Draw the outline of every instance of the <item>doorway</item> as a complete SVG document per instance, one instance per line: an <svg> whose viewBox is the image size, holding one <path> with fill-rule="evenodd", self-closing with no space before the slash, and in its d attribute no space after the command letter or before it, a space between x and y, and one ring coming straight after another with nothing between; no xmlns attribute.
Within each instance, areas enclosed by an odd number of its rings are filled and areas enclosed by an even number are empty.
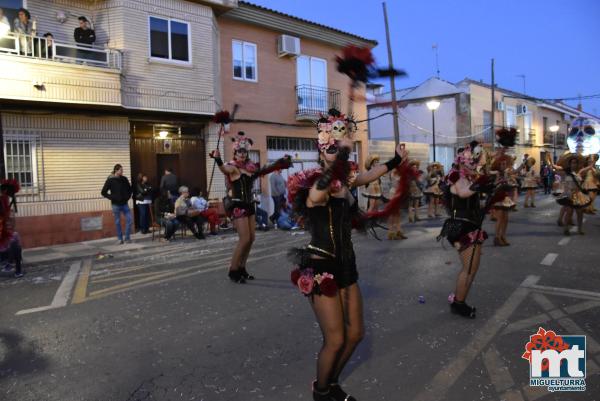
<svg viewBox="0 0 600 401"><path fill-rule="evenodd" d="M170 169L177 177L181 177L180 175L179 162L179 154L157 154L157 170L158 184L160 185L161 178L164 174L165 169Z"/></svg>

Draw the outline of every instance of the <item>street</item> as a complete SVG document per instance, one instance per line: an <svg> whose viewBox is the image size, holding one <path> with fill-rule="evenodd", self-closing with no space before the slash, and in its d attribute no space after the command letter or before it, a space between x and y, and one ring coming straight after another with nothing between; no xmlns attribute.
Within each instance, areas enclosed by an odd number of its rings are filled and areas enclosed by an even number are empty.
<svg viewBox="0 0 600 401"><path fill-rule="evenodd" d="M61 263L25 265L27 275L21 280L0 276L0 399L7 401L82 401L203 400L207 401L308 400L315 373L315 357L321 345L321 335L307 300L289 283L290 263L285 259L288 248L308 243L308 233L273 231L258 234L247 268L258 278L244 285L230 283L225 272L236 237L232 235L212 237L205 241L188 239L117 253L113 257L70 260ZM565 237L556 223L558 208L553 198L538 194L537 208L511 213L508 233L509 247L493 247L493 222L484 224L491 238L485 243L482 263L468 300L477 307L477 319L469 320L451 314L447 303L459 268L458 254L446 243L435 242L443 219L427 219L403 226L409 238L403 241L381 240L354 233L367 332L342 378L345 389L360 400L467 401L471 400L544 401L557 400L580 401L600 400L600 272L598 268L600 217L587 215L584 227L586 235ZM529 364L521 358L526 342L541 327L567 335L587 335L587 391L549 393L546 389L529 387Z"/></svg>

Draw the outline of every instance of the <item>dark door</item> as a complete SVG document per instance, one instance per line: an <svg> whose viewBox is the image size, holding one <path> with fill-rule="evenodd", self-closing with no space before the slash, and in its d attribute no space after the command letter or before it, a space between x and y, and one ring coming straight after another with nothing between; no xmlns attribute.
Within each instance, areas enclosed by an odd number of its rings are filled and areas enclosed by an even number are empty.
<svg viewBox="0 0 600 401"><path fill-rule="evenodd" d="M181 178L179 166L179 154L157 154L157 169L158 167L157 173L158 181L160 184L160 179L164 174L165 169L170 168L173 174L174 174L179 178Z"/></svg>

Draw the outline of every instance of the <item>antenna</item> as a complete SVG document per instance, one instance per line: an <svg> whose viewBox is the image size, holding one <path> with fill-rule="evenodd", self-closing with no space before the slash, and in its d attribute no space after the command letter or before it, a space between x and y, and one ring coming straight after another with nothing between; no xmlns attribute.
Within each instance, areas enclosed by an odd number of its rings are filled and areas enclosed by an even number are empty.
<svg viewBox="0 0 600 401"><path fill-rule="evenodd" d="M440 78L439 60L438 53L438 44L436 43L435 42L432 46L432 50L436 51L435 52L435 58L436 68L437 78Z"/></svg>
<svg viewBox="0 0 600 401"><path fill-rule="evenodd" d="M523 94L526 94L526 75L524 74L520 74L515 76L518 77L522 78L523 82Z"/></svg>

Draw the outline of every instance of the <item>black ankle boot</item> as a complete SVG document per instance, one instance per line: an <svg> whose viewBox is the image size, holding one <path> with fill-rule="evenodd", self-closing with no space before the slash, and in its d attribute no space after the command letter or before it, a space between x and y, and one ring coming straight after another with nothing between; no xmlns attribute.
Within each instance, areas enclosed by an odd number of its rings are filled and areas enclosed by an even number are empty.
<svg viewBox="0 0 600 401"><path fill-rule="evenodd" d="M230 280L236 283L244 283L246 282L244 276L243 278L242 274L240 270L230 270L228 274Z"/></svg>
<svg viewBox="0 0 600 401"><path fill-rule="evenodd" d="M347 394L341 387L338 383L333 383L331 384L330 385L330 393L333 400L338 401L358 401L353 397Z"/></svg>
<svg viewBox="0 0 600 401"><path fill-rule="evenodd" d="M464 302L459 302L455 301L450 305L451 307L451 312L468 318L475 318L476 316L476 308L470 306Z"/></svg>
<svg viewBox="0 0 600 401"><path fill-rule="evenodd" d="M325 392L321 391L317 391L316 385L316 381L312 384L313 401L337 401L337 399L333 398L332 394L331 389L329 389Z"/></svg>
<svg viewBox="0 0 600 401"><path fill-rule="evenodd" d="M254 280L255 278L254 276L249 274L246 269L245 267L240 267L239 269L241 276L242 277L246 280Z"/></svg>

